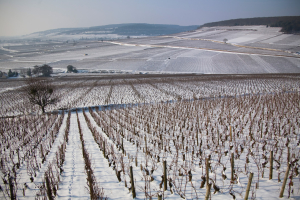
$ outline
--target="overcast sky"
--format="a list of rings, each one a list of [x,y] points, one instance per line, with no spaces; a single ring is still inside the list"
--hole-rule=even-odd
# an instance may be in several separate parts
[[[45,30],[59,28],[84,27],[124,23],[141,23],[164,24],[191,25],[201,25],[208,22],[239,18],[279,16],[300,16],[300,0],[0,0],[0,36],[11,36],[22,35]]]

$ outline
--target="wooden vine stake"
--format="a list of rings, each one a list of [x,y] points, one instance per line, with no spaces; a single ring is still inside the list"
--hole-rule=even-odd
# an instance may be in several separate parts
[[[248,182],[245,196],[244,200],[248,200],[249,192],[250,192],[251,184],[253,176],[253,173],[250,173],[249,179]]]
[[[230,141],[232,141],[232,126],[230,126]]]
[[[198,130],[196,134],[197,146],[199,146],[199,139],[197,138],[199,138],[198,134]]]
[[[219,138],[220,140],[219,130],[217,130],[217,134],[218,140],[217,146],[219,146]]]
[[[52,190],[50,181],[48,176],[46,172],[45,174],[45,180],[46,184],[47,194],[49,200],[53,200],[54,199],[52,195]]]
[[[147,146],[147,137],[145,135],[144,139],[145,143],[145,147],[146,157],[148,155]]]
[[[104,157],[106,157],[105,146],[105,141],[103,141],[103,153]]]
[[[209,158],[206,158],[206,187],[208,187],[209,183]]]
[[[234,153],[232,153],[231,156],[231,181],[234,182]]]
[[[269,179],[270,181],[273,177],[273,151],[271,151],[270,154],[270,166]]]
[[[160,194],[158,194],[158,200],[162,200],[162,195]]]
[[[132,166],[130,166],[130,172],[131,186],[132,194],[133,198],[136,198],[136,195],[134,183],[133,173]]]
[[[290,168],[290,164],[288,163],[287,169],[285,173],[285,175],[282,186],[279,197],[282,198],[284,193],[285,187],[289,173]]]
[[[167,163],[165,159],[163,162],[163,166],[164,170],[163,168],[164,176],[164,181],[163,179],[164,183],[164,191],[168,190],[167,189]]]
[[[206,191],[205,200],[208,200],[209,199],[211,186],[213,184],[208,184],[206,187]]]
[[[44,158],[43,147],[41,143],[40,145],[41,153],[43,158]]]
[[[13,180],[14,178],[13,177],[9,177],[9,182],[10,194],[10,198],[11,200],[15,200],[16,199],[14,193],[14,187]]]
[[[18,161],[18,169],[20,165],[20,157],[19,152],[19,148],[17,149]]]
[[[290,161],[290,147],[288,147],[288,151],[287,160],[288,164]]]
[[[121,143],[122,147],[121,145],[122,151],[123,155],[124,154],[124,150],[123,137],[121,141],[122,141],[122,145]]]

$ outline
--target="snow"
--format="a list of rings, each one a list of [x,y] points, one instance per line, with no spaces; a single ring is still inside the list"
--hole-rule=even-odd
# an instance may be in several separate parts
[[[70,121],[70,127],[69,140],[65,154],[66,160],[64,164],[64,171],[62,175],[62,178],[57,195],[59,199],[89,199],[89,194],[87,190],[85,169],[84,168],[84,162],[82,154],[81,145],[79,137],[79,132],[77,122],[77,118],[75,113],[72,113]]]
[[[273,42],[279,45],[298,45],[298,36],[279,36],[278,29],[267,29],[258,25],[251,28],[237,27],[233,31],[222,27],[218,30],[206,29],[191,33],[177,34],[179,38],[155,37],[112,42],[80,44],[76,47],[60,44],[50,47],[58,50],[51,53],[20,55],[17,61],[7,60],[0,62],[6,67],[24,63],[40,62],[44,59],[61,69],[69,62],[81,64],[81,70],[101,70],[142,72],[149,71],[163,73],[189,72],[210,74],[277,73],[273,75],[233,76],[218,75],[172,76],[157,76],[149,77],[136,75],[124,76],[73,75],[66,77],[56,76],[53,83],[58,87],[55,91],[61,98],[59,102],[46,108],[47,114],[40,115],[35,108],[26,110],[23,114],[21,108],[27,108],[29,102],[23,99],[21,89],[23,82],[11,84],[4,82],[1,89],[1,136],[1,162],[5,162],[5,167],[1,166],[1,176],[0,185],[5,190],[0,193],[1,200],[7,198],[7,184],[4,183],[9,173],[13,175],[15,166],[18,161],[17,149],[20,149],[21,160],[20,167],[16,170],[17,178],[17,199],[43,198],[45,173],[51,167],[54,178],[59,180],[55,199],[90,199],[87,182],[87,175],[82,149],[86,149],[90,159],[97,184],[104,191],[104,197],[111,199],[132,199],[129,168],[133,168],[134,181],[137,199],[148,199],[150,194],[155,200],[158,194],[162,194],[165,199],[204,199],[206,189],[200,187],[206,169],[205,158],[211,155],[209,177],[221,191],[215,193],[211,190],[212,199],[222,200],[233,199],[232,195],[243,200],[250,172],[254,173],[249,198],[264,199],[278,199],[288,161],[288,145],[290,149],[290,158],[294,163],[294,170],[289,172],[293,177],[293,186],[290,177],[286,187],[283,200],[287,198],[289,188],[294,190],[290,199],[300,199],[299,189],[300,179],[296,172],[299,167],[299,119],[299,74],[279,74],[300,72],[300,59],[286,52],[233,46],[217,42],[227,35],[231,35],[229,42],[248,44],[265,38],[264,42]],[[172,179],[172,190],[169,185],[166,192],[161,188],[164,159],[167,163],[168,178]],[[62,144],[66,144],[65,157],[61,173],[57,165],[57,154]],[[57,109],[66,109],[70,114],[69,142],[65,143],[65,135],[67,128],[67,113],[63,116],[61,112],[50,114]],[[271,150],[274,150],[273,177],[270,181],[268,177],[270,169],[269,159]],[[230,180],[232,170],[230,160],[234,153],[235,173],[236,178],[233,184]],[[12,47],[12,53],[28,53],[22,45]],[[85,146],[83,148],[80,138],[79,121]],[[25,182],[28,187],[22,196]],[[232,129],[233,139],[228,139]],[[120,182],[116,176],[120,170]],[[43,162],[44,151],[48,151]],[[34,177],[34,182],[30,181],[30,176]],[[247,36],[241,36],[246,30]],[[206,39],[194,41],[190,39]],[[15,118],[5,118],[11,115]],[[192,175],[191,182],[188,175]]]
[[[278,57],[291,58],[293,63],[298,63],[299,57],[293,53],[299,51],[300,35],[283,34],[278,32],[279,28],[267,28],[263,26],[257,26],[241,27],[237,26],[235,27],[220,27],[204,28],[193,32],[174,34],[176,35],[137,38],[131,39],[122,39],[111,41],[77,41],[68,43],[64,42],[29,42],[29,44],[6,44],[2,48],[9,46],[10,52],[4,51],[5,59],[1,60],[1,65],[0,70],[5,71],[9,69],[27,68],[39,64],[43,64],[47,63],[54,68],[64,71],[67,65],[71,64],[79,70],[91,71],[112,70],[122,70],[135,73],[144,72],[169,72],[173,73],[182,72],[215,74],[219,73],[214,63],[219,61],[212,54],[235,55],[245,55],[245,57],[251,57],[252,55],[270,57],[267,62],[273,63],[277,62]],[[223,63],[222,72],[226,74],[245,73],[251,74],[264,72],[269,73],[285,73],[291,69],[293,73],[300,73],[299,67],[287,69],[283,66],[272,70],[268,67],[264,69],[266,65],[258,63],[256,67],[250,65],[242,71],[233,70],[240,66],[239,62],[240,58],[235,56],[231,56],[232,61],[229,63]],[[178,63],[182,63],[187,66],[186,71],[178,67]],[[169,57],[171,59],[177,59],[176,62],[168,62]],[[211,60],[206,58],[209,53],[212,53]],[[222,40],[226,38],[228,41],[226,45]],[[189,62],[185,57],[188,52]],[[230,63],[236,63],[233,68]]]
[[[122,109],[97,110],[96,108],[91,110],[85,109],[85,117],[82,109],[77,109],[85,146],[88,153],[97,182],[104,192],[104,196],[110,199],[133,199],[129,189],[131,185],[129,179],[129,166],[133,167],[137,199],[145,199],[144,186],[150,184],[146,192],[157,198],[156,194],[161,193],[168,199],[181,199],[180,194],[187,199],[203,198],[205,194],[205,188],[200,188],[204,167],[203,158],[211,154],[211,163],[212,169],[209,174],[221,191],[211,195],[213,199],[232,199],[231,192],[239,199],[243,198],[247,184],[250,171],[254,173],[251,190],[250,197],[254,195],[258,199],[277,199],[282,183],[277,181],[278,176],[282,181],[287,162],[287,149],[285,145],[287,138],[283,135],[289,133],[287,129],[296,131],[289,138],[292,158],[299,158],[299,148],[296,144],[299,138],[298,115],[299,107],[293,107],[294,110],[286,109],[276,102],[266,107],[267,100],[278,98],[278,102],[282,102],[283,98],[287,99],[285,106],[291,107],[296,99],[298,93],[283,93],[281,97],[276,94],[264,94],[231,98],[220,98],[195,101],[144,105]],[[66,157],[60,177],[57,194],[57,199],[89,199],[86,175],[76,113],[71,111],[69,138],[65,151]],[[34,183],[30,183],[25,163],[18,172],[21,187],[25,181],[29,187],[26,191],[26,195],[22,198],[22,191],[20,187],[18,193],[19,199],[33,199],[39,192],[38,186],[42,184],[45,171],[54,158],[59,146],[64,140],[64,131],[66,127],[67,115],[65,114],[62,124],[45,162],[42,165],[35,176]],[[190,98],[194,96],[197,89],[205,93],[199,86],[212,93],[216,86],[222,86],[222,82],[215,82],[210,82],[176,83],[152,83],[154,88],[161,92],[175,97]],[[262,168],[256,166],[257,158],[262,164],[269,156],[269,152],[275,143],[270,138],[273,134],[273,130],[277,132],[277,127],[282,135],[274,137],[279,143],[277,147],[278,152],[274,154],[274,159],[279,161],[279,171],[274,161],[273,180],[267,178],[269,163],[264,169],[264,178],[261,173]],[[160,189],[161,177],[163,173],[162,159],[166,159],[168,167],[168,177],[172,178],[173,189],[165,192]],[[234,137],[233,142],[226,140],[224,146],[211,146],[213,141],[216,142],[216,129],[224,138],[232,124]],[[249,92],[256,87],[261,88],[264,84],[271,88],[278,85],[278,79],[265,82],[251,81],[250,87],[243,90]],[[230,158],[231,153],[235,153],[236,184],[231,184],[229,179],[231,175]],[[92,130],[105,141],[108,159],[104,157],[101,145],[92,134]],[[299,199],[297,188],[299,184],[298,177],[294,177],[294,193],[291,199]],[[115,170],[122,170],[121,159],[124,164],[125,171],[121,173],[121,183],[117,179]],[[196,145],[195,130],[200,130],[200,136],[202,148]],[[242,82],[249,83],[246,79],[239,82],[229,81],[233,88],[237,85],[243,89]],[[270,120],[260,120],[262,111],[265,117],[272,113]],[[255,142],[248,141],[251,128],[255,138]],[[284,82],[279,82],[285,86],[294,82],[288,79]],[[120,146],[120,138],[123,138],[124,155]],[[166,150],[162,149],[157,142],[163,141]],[[192,181],[188,181],[188,170],[191,170]],[[145,155],[145,136],[149,155]],[[186,146],[176,154],[176,148]],[[155,169],[150,175],[146,175],[146,171]],[[258,102],[253,106],[249,106],[253,100]],[[272,108],[273,104],[281,107],[277,109]],[[222,180],[222,175],[228,176],[226,180]],[[183,173],[183,177],[178,175],[179,170]],[[136,86],[136,89],[142,92],[141,87]],[[278,117],[277,112],[281,112],[282,117]],[[288,185],[285,192],[285,199],[287,196]],[[243,113],[238,112],[242,105]],[[245,165],[247,156],[250,162]],[[146,181],[151,179],[151,176],[154,180],[150,182]],[[91,79],[88,84],[94,84]],[[231,115],[226,114],[230,109]],[[121,86],[118,90],[125,90]],[[105,124],[110,125],[108,130]],[[200,149],[203,155],[199,156]],[[229,89],[226,94],[231,94]],[[264,150],[265,140],[267,145]],[[269,122],[275,122],[272,126]],[[255,148],[249,148],[256,144]],[[259,188],[255,187],[259,182]],[[100,120],[102,125],[97,124]],[[194,128],[197,123],[198,129]],[[90,127],[88,121],[92,122]],[[157,156],[161,157],[159,162]],[[209,109],[212,105],[214,109]],[[286,120],[290,120],[291,124]]]
[[[37,193],[38,193],[38,190],[36,186],[42,183],[44,178],[44,174],[46,171],[49,165],[52,164],[59,146],[63,140],[63,130],[65,129],[66,125],[66,120],[67,116],[65,114],[65,118],[63,120],[61,127],[54,143],[53,144],[51,149],[48,155],[46,160],[41,166],[37,175],[34,179],[34,184],[29,182],[28,183],[29,177],[23,175],[27,172],[25,172],[25,165],[24,168],[18,173],[20,173],[22,178],[20,182],[22,183],[26,183],[29,187],[30,188],[26,190],[26,197],[21,198],[21,193],[19,192],[20,199],[26,199],[31,198],[31,199],[35,198]]]
[[[104,157],[102,153],[99,149],[99,147],[94,140],[93,136],[89,129],[86,125],[85,119],[83,116],[82,112],[79,112],[79,118],[80,122],[82,125],[82,130],[84,133],[84,139],[88,153],[91,155],[91,161],[93,164],[94,169],[95,167],[94,173],[99,183],[100,187],[103,187],[105,192],[105,196],[106,196],[110,199],[133,199],[131,198],[129,193],[126,189],[123,184],[119,182],[117,178],[113,169],[108,166],[108,162]],[[87,115],[90,116],[89,112]],[[95,123],[92,124],[95,126]],[[98,129],[98,130],[102,132],[102,131]]]
[[[252,34],[250,35],[243,36],[229,40],[227,41],[230,43],[247,43],[249,41],[253,40],[262,36],[264,35],[258,34]]]

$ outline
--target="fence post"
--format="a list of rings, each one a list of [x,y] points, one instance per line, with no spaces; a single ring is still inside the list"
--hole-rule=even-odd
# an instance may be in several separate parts
[[[253,177],[253,173],[250,173],[249,179],[248,182],[245,196],[244,200],[247,200],[249,195],[249,193],[251,186],[252,179]]]

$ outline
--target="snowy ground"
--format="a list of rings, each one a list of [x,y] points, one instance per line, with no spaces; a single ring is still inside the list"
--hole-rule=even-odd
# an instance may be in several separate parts
[[[284,193],[284,199],[300,199],[299,159],[300,159],[299,75],[294,74],[273,75],[204,75],[156,76],[149,77],[140,75],[103,77],[92,76],[71,78],[55,78],[55,84],[59,85],[62,98],[59,106],[73,105],[73,109],[41,115],[22,115],[11,118],[1,118],[1,146],[0,199],[9,199],[10,194],[8,184],[9,177],[13,175],[14,191],[18,199],[49,199],[49,191],[57,199],[90,199],[87,175],[86,158],[90,161],[94,179],[93,185],[103,192],[101,196],[110,199],[132,199],[130,176],[130,166],[133,170],[134,181],[137,199],[157,199],[160,194],[165,199],[203,199],[206,193],[206,185],[203,180],[206,175],[205,158],[210,157],[209,178],[213,186],[211,190],[212,199],[244,199],[250,171],[254,173],[249,199],[278,199],[288,162],[291,167]],[[2,112],[4,116],[11,115],[23,96],[15,90],[2,92]],[[166,192],[163,189],[162,176],[163,172],[163,160],[167,161],[168,184]],[[269,179],[271,150],[273,153],[273,177]],[[231,155],[234,155],[234,172],[231,166]],[[13,99],[21,99],[17,101],[9,100],[7,94],[11,94]],[[47,185],[46,177],[50,177],[50,190]],[[58,108],[54,107],[47,108],[51,111]],[[87,153],[87,158],[83,153],[83,148]],[[229,180],[233,171],[233,181]],[[14,87],[21,87],[15,83]],[[12,106],[9,110],[8,103]]]
[[[287,34],[283,34],[276,28],[261,26],[240,27],[216,27],[199,29],[193,32],[175,34],[168,36],[147,37],[112,41],[80,41],[76,43],[50,42],[41,42],[21,44],[0,44],[1,48],[0,55],[0,70],[5,71],[9,69],[18,69],[31,67],[47,63],[57,71],[65,71],[67,65],[71,64],[78,69],[90,71],[113,70],[121,71],[131,73],[147,72],[164,73],[174,73],[179,72],[188,73],[221,74],[233,74],[274,73],[300,73],[300,57],[294,53],[300,52],[300,36]],[[224,38],[228,40],[226,44],[223,42]]]
[[[269,93],[287,91],[299,91],[299,74],[290,74],[282,75],[278,74],[240,75],[197,75],[187,74],[175,75],[161,74],[157,75],[153,74],[143,75],[119,75],[121,74],[107,75],[92,74],[86,75],[78,74],[74,76],[57,77],[53,78],[54,87],[56,85],[55,94],[60,100],[54,105],[50,105],[46,107],[46,111],[62,110],[83,107],[116,104],[137,104],[184,100],[231,95],[255,94],[260,93]],[[0,89],[1,104],[0,117],[12,116],[39,111],[38,106],[32,107],[24,96],[22,89],[24,85],[23,79],[15,79],[17,80],[0,81]],[[266,65],[270,71],[276,69],[270,65]],[[258,62],[264,63],[268,62],[262,59]],[[219,66],[223,65],[220,61]],[[241,70],[232,68],[232,70]]]

